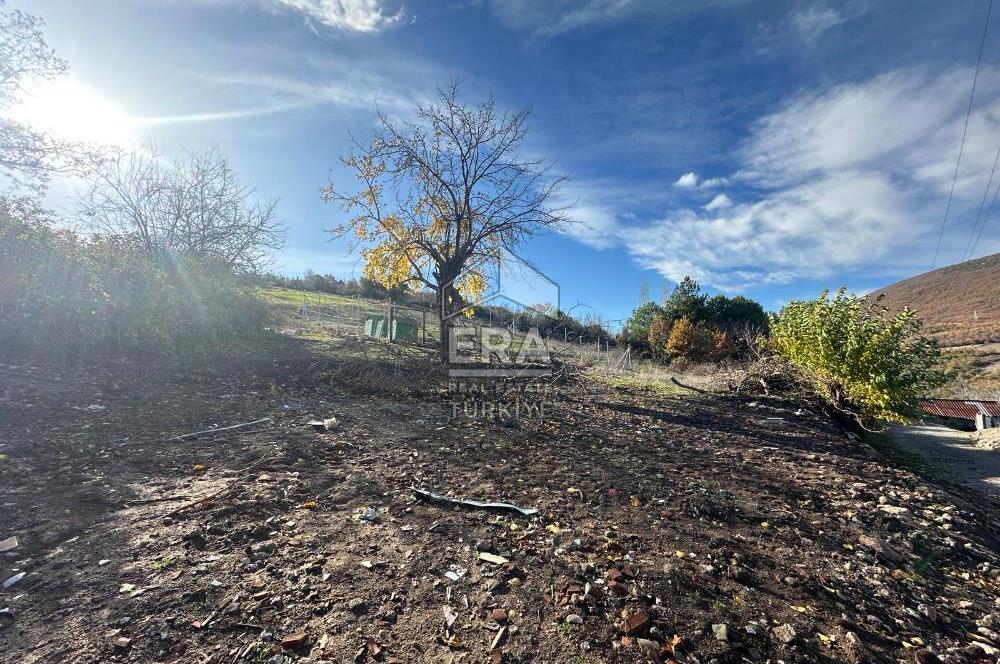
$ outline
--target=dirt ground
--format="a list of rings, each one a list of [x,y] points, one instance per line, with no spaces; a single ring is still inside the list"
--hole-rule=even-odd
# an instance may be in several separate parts
[[[68,370],[0,364],[0,538],[17,537],[17,547],[0,554],[0,580],[13,580],[0,594],[0,659],[4,662],[573,662],[996,662],[1000,645],[1000,515],[979,494],[941,488],[891,464],[820,416],[791,404],[712,397],[668,397],[641,390],[568,382],[558,385],[546,417],[518,422],[455,418],[440,389],[375,394],[326,381],[306,354],[170,373],[128,366]],[[536,516],[453,507],[416,499],[412,486],[459,498],[507,502],[540,511]],[[266,418],[268,423],[180,440],[172,436]],[[310,419],[337,417],[330,431],[308,427]]]

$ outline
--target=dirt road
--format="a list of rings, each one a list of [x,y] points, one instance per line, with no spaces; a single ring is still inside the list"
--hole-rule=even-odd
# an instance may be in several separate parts
[[[903,447],[926,458],[934,470],[961,484],[1000,499],[1000,451],[984,449],[973,444],[974,433],[956,430],[941,425],[925,423],[893,428],[892,436]]]

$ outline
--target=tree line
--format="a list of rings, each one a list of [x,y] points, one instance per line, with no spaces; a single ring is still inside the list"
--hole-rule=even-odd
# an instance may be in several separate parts
[[[662,303],[647,302],[636,308],[626,322],[619,341],[630,344],[634,351],[666,362],[680,358],[695,361],[714,362],[743,356],[758,336],[767,335],[769,327],[768,314],[758,302],[740,295],[731,297],[721,294],[710,297],[702,292],[698,283],[689,277],[684,277]]]

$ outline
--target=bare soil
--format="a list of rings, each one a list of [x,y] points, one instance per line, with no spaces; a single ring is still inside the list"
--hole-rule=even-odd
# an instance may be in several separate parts
[[[175,372],[124,366],[68,370],[0,364],[0,539],[17,536],[18,548],[0,554],[0,580],[25,575],[0,593],[0,659],[4,662],[642,662],[783,662],[995,661],[997,656],[1000,515],[976,492],[942,488],[892,464],[821,416],[786,403],[709,397],[668,397],[638,389],[562,383],[547,418],[510,423],[453,418],[441,388],[375,394],[329,383],[305,353]],[[533,517],[422,502],[411,491],[414,486],[460,498],[507,502],[540,511]],[[264,418],[272,423],[177,441],[172,436]],[[334,416],[339,424],[330,431],[315,431],[307,421]]]

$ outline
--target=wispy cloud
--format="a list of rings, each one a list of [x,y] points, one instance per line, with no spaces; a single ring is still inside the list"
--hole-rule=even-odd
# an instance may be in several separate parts
[[[795,13],[792,17],[792,24],[802,40],[807,43],[813,43],[823,33],[845,22],[846,18],[836,10],[830,7],[816,6],[810,6]]]
[[[660,219],[636,223],[606,222],[600,243],[624,248],[642,265],[674,281],[688,274],[722,289],[740,289],[804,279],[848,278],[850,274],[893,271],[904,272],[927,266],[940,223],[962,128],[971,72],[963,69],[937,73],[910,69],[794,96],[779,109],[753,123],[751,135],[738,154],[737,172],[728,180],[717,178],[719,186],[736,186],[745,202],[734,203],[726,193],[667,212]],[[980,73],[977,110],[970,124],[946,245],[957,259],[969,233],[1000,138],[1000,71],[991,68]],[[699,176],[689,171],[675,182],[685,198],[699,198]],[[1000,249],[995,239],[984,251]],[[599,188],[590,200],[600,202]]]
[[[332,28],[367,33],[372,33],[398,22],[403,18],[404,13],[401,7],[387,13],[382,3],[378,0],[273,0],[280,5],[296,10],[317,21]]]
[[[703,180],[699,186],[703,189],[712,189],[721,187],[729,184],[729,179],[724,177],[718,177],[714,178],[708,178]]]
[[[491,0],[490,5],[494,13],[502,22],[511,27],[529,31],[537,35],[553,35],[573,31],[589,26],[606,24],[624,16],[639,4],[630,0],[547,0],[543,2],[536,0]]]
[[[527,32],[536,37],[547,37],[585,30],[599,30],[636,16],[682,16],[715,8],[742,4],[746,0],[671,0],[667,2],[660,0],[483,0],[479,2],[458,4],[459,8],[474,4],[487,3],[496,17],[509,27]]]

